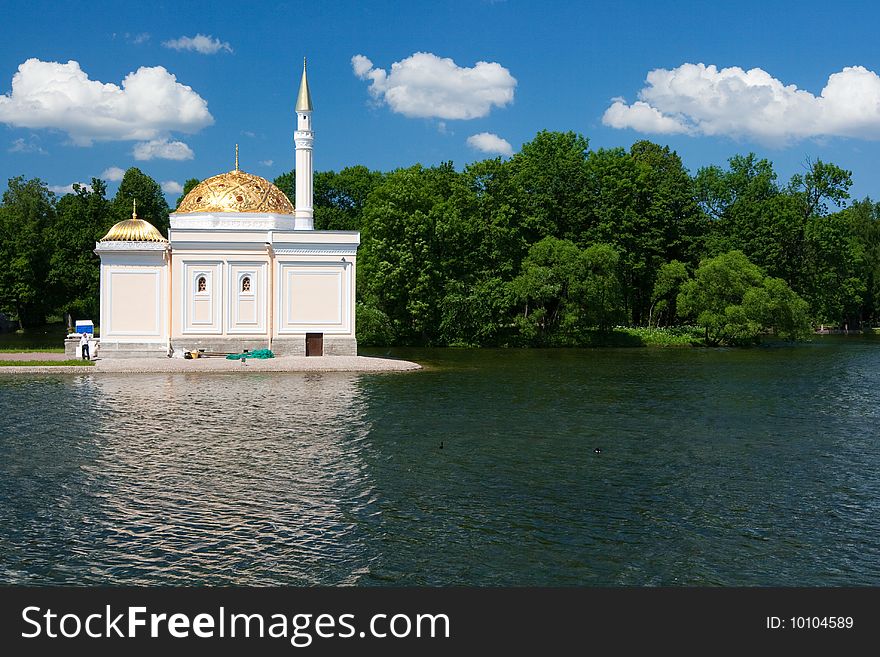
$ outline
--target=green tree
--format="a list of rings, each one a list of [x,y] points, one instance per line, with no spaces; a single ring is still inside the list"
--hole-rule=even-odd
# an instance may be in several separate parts
[[[522,228],[529,243],[533,243],[548,235],[576,241],[582,231],[585,217],[586,159],[589,142],[584,136],[571,132],[553,132],[544,130],[540,132],[505,164],[512,174],[510,180],[517,192],[517,204],[522,210]]]
[[[105,197],[107,187],[101,179],[92,178],[91,189],[75,184],[74,193],[65,195],[57,202],[55,220],[48,233],[47,244],[50,248],[49,267],[47,281],[54,294],[56,310],[73,318],[91,318],[97,320],[99,312],[99,258],[94,254],[95,243],[101,239],[113,222],[110,213],[110,203]]]
[[[620,316],[620,286],[617,274],[619,257],[615,249],[608,244],[596,244],[582,250],[569,240],[547,237],[531,247],[520,274],[510,284],[511,291],[520,304],[520,311],[516,318],[523,340],[535,344],[577,344],[585,330],[594,327],[606,332]]]
[[[20,176],[10,179],[0,207],[0,261],[3,265],[0,269],[0,310],[18,320],[20,328],[44,323],[50,309],[53,295],[47,288],[48,261],[47,234],[54,220],[55,210],[55,196],[40,179],[26,180]]]
[[[511,289],[522,308],[517,318],[522,337],[530,343],[547,345],[555,336],[561,324],[569,331],[578,325],[577,307],[572,297],[572,286],[576,281],[582,264],[580,249],[570,241],[548,236],[533,245],[523,263],[521,272],[511,283]]]
[[[163,235],[167,236],[169,225],[169,207],[159,184],[135,166],[125,172],[116,195],[112,201],[111,214],[116,222],[126,219],[131,217],[133,200],[136,200],[138,217],[149,222],[157,228]]]
[[[630,154],[639,167],[639,206],[656,236],[659,245],[654,249],[664,261],[678,259],[696,264],[702,249],[702,244],[709,227],[705,217],[700,211],[693,180],[676,152],[648,141],[639,141],[631,147]]]
[[[356,337],[360,346],[389,346],[393,344],[395,339],[393,327],[389,317],[379,309],[362,301],[358,301],[356,305]]]
[[[338,173],[330,171],[317,173],[314,178],[314,208],[315,228],[321,230],[359,230],[361,223],[361,216],[369,194],[383,179],[383,174],[370,170],[364,166],[346,167]]]
[[[699,170],[694,180],[695,191],[700,206],[711,221],[706,251],[710,257],[735,249],[743,251],[748,258],[774,275],[783,277],[790,283],[797,277],[799,262],[793,263],[791,249],[800,242],[800,229],[799,208],[790,198],[782,194],[777,183],[777,176],[770,162],[751,153],[745,156],[738,155],[729,159],[727,171],[713,165]]]
[[[812,298],[811,303],[815,305],[815,280],[828,276],[827,272],[819,273],[814,268],[826,269],[828,256],[807,236],[815,219],[826,215],[829,204],[841,205],[848,197],[851,173],[821,161],[809,162],[807,174],[794,176],[785,188],[778,186],[771,162],[750,155],[731,158],[727,172],[712,166],[699,171],[694,181],[700,206],[714,220],[706,251],[711,256],[733,249],[742,250],[748,258],[772,276],[781,277],[798,293]],[[841,262],[846,259],[839,255],[834,257]]]
[[[747,155],[735,155],[728,160],[728,167],[726,171],[716,166],[710,166],[699,170],[694,181],[697,200],[704,212],[713,219],[722,220],[736,203],[741,202],[748,204],[755,203],[774,197],[779,193],[776,174],[770,161],[765,159],[758,159],[754,152]]]
[[[463,182],[450,163],[431,168],[417,166],[392,172],[370,193],[363,213],[362,244],[358,270],[359,292],[367,303],[382,311],[391,319],[395,334],[405,343],[433,344],[438,340],[441,300],[448,279],[462,275],[457,271],[445,268],[442,263],[457,260],[448,258],[446,250],[457,247],[454,243],[438,236],[448,222],[459,223],[453,216],[457,207],[450,200],[458,194]]]
[[[874,203],[869,197],[851,205],[840,213],[847,225],[846,232],[854,242],[852,248],[861,253],[862,266],[858,276],[864,285],[863,303],[860,309],[860,321],[870,326],[877,324],[880,319],[880,204]]]
[[[472,204],[469,211],[468,218],[472,230],[471,237],[464,250],[465,256],[471,258],[470,269],[480,272],[480,278],[487,279],[497,277],[504,281],[509,281],[518,273],[523,259],[527,254],[533,235],[523,220],[523,195],[514,178],[514,171],[510,163],[499,158],[476,162],[468,166],[462,174]],[[539,239],[547,235],[540,235]]]
[[[632,324],[646,323],[650,314],[652,292],[661,265],[673,258],[696,263],[703,235],[708,227],[696,202],[692,181],[675,152],[647,141],[639,141],[628,153],[622,149],[600,150],[591,152],[587,162],[589,189],[590,229],[583,238],[586,243],[595,241],[612,244],[619,253],[625,312]]]
[[[441,302],[440,313],[439,340],[442,344],[461,346],[484,346],[493,345],[507,346],[512,338],[512,328],[509,316],[515,305],[515,299],[508,282],[497,276],[490,276],[485,278],[477,277],[470,283],[453,280],[448,282]]]
[[[677,300],[680,317],[695,318],[697,323],[705,329],[705,342],[712,347],[721,344],[747,344],[757,342],[764,331],[773,331],[791,337],[801,337],[805,331],[807,307],[803,301],[782,279],[766,278],[760,268],[754,264],[740,251],[732,251],[703,261],[694,273],[694,277],[683,284]]]
[[[762,327],[753,319],[747,316],[742,306],[743,298],[748,290],[761,285],[764,276],[758,267],[750,262],[741,251],[732,251],[702,262],[695,272],[694,277],[683,284],[677,300],[680,316],[695,318],[698,324],[705,328],[706,344],[715,346],[723,343],[734,344],[755,341]]]
[[[829,202],[841,208],[849,197],[849,189],[852,184],[852,173],[833,164],[824,162],[820,160],[812,161],[807,159],[807,172],[803,175],[797,174],[792,177],[789,187],[792,193],[798,196],[801,202],[804,221],[815,215],[826,215]]]
[[[744,315],[758,326],[760,331],[770,330],[774,334],[791,341],[806,339],[811,331],[808,304],[795,293],[782,279],[766,277],[762,282],[760,287],[752,287],[745,292],[742,304]]]
[[[292,203],[295,203],[295,170],[291,170],[276,177],[273,182],[287,197]]]
[[[799,221],[793,222],[793,229],[785,240],[793,274],[785,278],[798,292],[808,295],[814,292],[816,279],[826,277],[828,273],[819,271],[828,265],[827,252],[823,252],[828,243],[818,245],[816,238],[816,218],[827,216],[828,204],[843,206],[849,197],[848,191],[852,183],[850,172],[820,160],[813,161],[807,160],[807,173],[793,176],[788,186],[787,195],[794,203],[799,213]],[[823,308],[813,308],[821,315],[826,315],[829,304],[822,303]],[[842,253],[832,257],[842,263],[847,258]],[[838,278],[843,274],[838,271]],[[851,286],[851,292],[856,290]],[[819,233],[826,232],[820,229]]]
[[[677,316],[676,299],[682,285],[689,277],[685,264],[676,259],[662,265],[659,269],[651,299],[652,304],[649,313],[648,325],[670,324],[672,319]]]
[[[804,237],[804,294],[809,301],[816,323],[858,327],[867,290],[868,275],[864,264],[865,246],[852,231],[852,227],[845,213],[838,213],[828,216],[812,216],[807,221]]]
[[[608,244],[598,243],[590,246],[581,252],[580,257],[581,268],[576,273],[577,278],[571,286],[573,294],[579,307],[581,318],[578,323],[579,327],[595,327],[604,332],[610,330],[622,317],[621,307],[622,302],[620,281],[618,275],[620,257],[615,248]]]
[[[518,273],[529,248],[529,239],[535,235],[534,225],[529,224],[524,195],[514,178],[515,171],[510,163],[499,158],[474,162],[460,174],[451,194],[438,205],[437,238],[442,247],[440,251],[440,268],[445,273],[444,295],[441,301],[440,342],[447,344],[470,345],[507,345],[518,340],[513,316],[516,312],[516,301],[509,284]]]

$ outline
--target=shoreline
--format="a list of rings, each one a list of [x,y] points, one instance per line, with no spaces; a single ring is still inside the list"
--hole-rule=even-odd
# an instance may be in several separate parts
[[[244,364],[240,361],[221,358],[178,359],[174,358],[140,358],[98,359],[93,366],[56,366],[48,365],[8,366],[0,367],[0,374],[72,374],[117,373],[128,374],[151,373],[221,373],[240,372],[394,372],[417,371],[423,369],[418,363],[404,360],[361,356],[322,356],[316,357],[294,356],[282,356],[269,359],[248,359]],[[41,354],[27,353],[23,354],[4,354],[11,360],[62,360],[57,358],[33,358]]]

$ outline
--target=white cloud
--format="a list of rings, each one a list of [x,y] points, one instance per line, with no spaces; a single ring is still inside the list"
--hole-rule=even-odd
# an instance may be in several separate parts
[[[169,194],[180,194],[183,190],[183,186],[179,183],[172,180],[161,182],[161,188],[164,193]]]
[[[264,160],[260,161],[260,164],[264,166],[270,167],[274,164],[274,160],[270,159],[266,159],[268,160]]]
[[[31,153],[46,154],[47,152],[37,144],[32,141],[28,141],[23,138],[16,138],[11,144],[7,151],[11,153]]]
[[[493,107],[503,107],[512,102],[517,81],[506,68],[497,63],[479,62],[472,68],[458,67],[452,59],[439,57],[431,53],[418,52],[403,60],[392,64],[390,74],[383,69],[373,67],[371,60],[359,54],[351,58],[353,72],[358,78],[370,81],[369,92],[378,103],[384,102],[395,112],[410,118],[471,119],[487,116]]]
[[[485,153],[509,156],[513,155],[513,148],[509,142],[495,134],[487,132],[482,132],[468,137],[467,143],[470,147]]]
[[[135,159],[140,161],[156,159],[183,160],[188,160],[193,159],[194,154],[191,148],[185,143],[178,141],[169,141],[166,139],[157,139],[135,144],[133,151],[133,155]]]
[[[373,68],[373,63],[366,56],[359,54],[352,57],[351,61],[354,74],[359,78],[366,79]],[[384,71],[381,71],[382,75],[384,76]]]
[[[638,131],[665,134],[679,133],[750,138],[766,144],[780,146],[808,138],[837,137],[880,139],[880,76],[862,66],[846,67],[830,76],[819,96],[783,83],[762,69],[756,68],[746,71],[738,67],[719,69],[713,65],[687,63],[671,70],[657,69],[650,72],[636,102],[629,106],[620,98],[615,99],[603,115],[603,123],[614,128],[632,128]]]
[[[222,50],[230,53],[234,52],[231,46],[228,42],[222,42],[218,39],[208,35],[198,34],[194,37],[183,36],[177,39],[169,40],[162,43],[164,47],[180,51],[185,50],[193,51],[207,55],[216,54]]]
[[[169,131],[195,132],[214,122],[205,100],[190,87],[177,82],[176,77],[163,67],[142,67],[126,76],[121,85],[91,80],[75,60],[64,64],[31,58],[21,64],[13,77],[11,94],[0,95],[0,122],[16,127],[57,129],[66,132],[74,143],[81,146],[88,146],[97,140],[148,140],[167,135]]]
[[[113,166],[104,170],[100,176],[100,178],[109,181],[120,181],[124,178],[125,170],[118,167]]]
[[[639,132],[665,134],[690,133],[690,129],[677,118],[665,116],[657,109],[642,101],[637,101],[631,105],[627,105],[624,99],[616,98],[603,116],[603,124],[617,128],[632,128]]]
[[[152,36],[148,33],[145,32],[134,35],[126,34],[126,38],[134,45],[141,45],[147,42]]]
[[[72,183],[66,185],[49,185],[48,189],[58,195],[70,194],[75,193],[73,187],[74,184],[77,184],[84,188],[90,192],[92,191],[92,187],[90,185],[80,182]]]

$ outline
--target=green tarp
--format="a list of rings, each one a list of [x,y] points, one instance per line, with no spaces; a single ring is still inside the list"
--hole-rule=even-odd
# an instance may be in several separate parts
[[[274,355],[272,351],[268,349],[261,349],[257,350],[251,351],[244,353],[226,355],[226,359],[232,360],[251,359],[263,359],[274,358]]]

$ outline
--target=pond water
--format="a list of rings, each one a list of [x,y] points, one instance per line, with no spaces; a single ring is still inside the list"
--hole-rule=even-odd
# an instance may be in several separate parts
[[[880,453],[877,428],[880,403],[880,340],[831,336],[804,345],[746,350],[662,349],[550,350],[392,350],[390,354],[426,363],[425,372],[383,374],[217,374],[0,376],[0,584],[246,585],[880,585]]]

